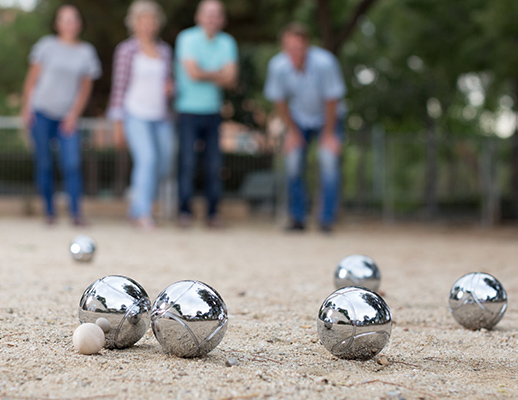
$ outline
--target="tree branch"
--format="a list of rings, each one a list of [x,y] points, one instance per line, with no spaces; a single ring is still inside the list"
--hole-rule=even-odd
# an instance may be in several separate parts
[[[333,50],[334,42],[332,24],[332,19],[329,10],[329,0],[317,0],[317,11],[318,23],[320,34],[322,41],[323,47],[331,51]]]
[[[353,31],[356,26],[357,22],[361,15],[365,14],[378,0],[363,0],[358,6],[352,17],[349,21],[338,33],[335,37],[333,44],[330,49],[334,53],[336,54],[340,48],[349,38]]]

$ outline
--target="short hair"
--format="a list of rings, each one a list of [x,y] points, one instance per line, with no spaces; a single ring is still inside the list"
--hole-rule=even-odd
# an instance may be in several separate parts
[[[81,23],[81,29],[79,34],[81,35],[85,30],[86,26],[86,21],[83,13],[82,12],[76,5],[68,3],[64,3],[60,5],[54,10],[54,11],[52,15],[51,22],[51,30],[54,34],[58,34],[58,33],[56,29],[56,24],[58,16],[61,10],[68,7],[75,9]]]
[[[166,18],[164,12],[162,8],[159,4],[152,0],[135,0],[130,6],[124,22],[130,33],[133,33],[135,21],[140,15],[144,13],[148,13],[152,14],[156,17],[160,27],[161,27],[165,24]]]
[[[208,3],[215,3],[219,4],[223,13],[225,13],[225,7],[222,1],[218,0],[202,0],[198,3],[195,14],[196,16],[200,11],[203,6]]]
[[[285,35],[289,34],[301,37],[302,38],[307,41],[310,41],[310,35],[308,27],[304,24],[300,22],[293,22],[285,26],[281,32],[280,38],[282,39]]]

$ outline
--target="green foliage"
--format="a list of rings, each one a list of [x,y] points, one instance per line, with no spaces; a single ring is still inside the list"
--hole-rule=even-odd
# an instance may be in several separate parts
[[[0,13],[0,65],[2,66],[0,77],[0,115],[9,115],[17,113],[21,99],[21,88],[28,63],[27,58],[31,47],[34,43],[42,34],[44,21],[41,14],[36,12],[32,13],[28,13],[9,10]]]
[[[484,112],[498,110],[502,95],[509,94],[516,100],[518,88],[518,53],[515,48],[518,41],[518,3],[514,0],[466,0],[455,2],[447,0],[386,0],[376,2],[360,17],[352,34],[344,39],[337,51],[349,89],[348,100],[352,117],[349,129],[360,131],[380,122],[387,132],[418,132],[433,126],[440,132],[453,131],[466,134],[481,133],[479,119]],[[278,31],[291,20],[304,21],[310,28],[316,45],[329,45],[329,33],[336,39],[364,0],[266,0],[262,1],[240,0],[224,0],[229,16],[227,30],[239,40],[241,60],[241,81],[236,91],[227,95],[233,105],[236,119],[249,125],[257,125],[253,108],[269,111],[272,107],[261,95],[268,59],[278,51]],[[35,11],[30,13],[16,11],[14,20],[0,22],[0,60],[2,67],[0,78],[0,115],[17,113],[17,105],[27,64],[27,53],[38,38],[49,32],[50,20],[53,10],[63,2],[59,0],[40,0]],[[94,2],[87,0],[71,0],[86,14],[87,28],[83,38],[95,44],[103,65],[104,75],[96,84],[91,105],[87,111],[88,115],[101,115],[106,107],[111,81],[111,66],[114,46],[129,35],[123,21],[131,1],[107,0]],[[172,45],[179,31],[193,24],[193,16],[198,2],[190,0],[159,0],[168,18],[161,36]],[[465,93],[459,90],[458,79],[466,73],[486,74],[484,103],[474,107],[474,116],[467,118],[463,110],[471,106]],[[440,106],[439,114],[430,116],[427,107],[431,98]],[[322,14],[321,4],[326,5],[328,14]]]

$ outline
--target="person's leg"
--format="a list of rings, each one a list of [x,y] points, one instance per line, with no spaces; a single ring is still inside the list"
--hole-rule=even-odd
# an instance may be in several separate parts
[[[172,124],[170,121],[160,121],[154,123],[155,130],[154,131],[156,148],[158,159],[157,165],[158,171],[158,184],[171,176],[172,170],[172,161],[174,149],[174,132]],[[157,193],[155,192],[155,198]]]
[[[198,136],[199,122],[200,116],[189,114],[179,114],[178,121],[179,145],[179,175],[178,179],[179,189],[180,213],[189,216],[192,214],[190,202],[193,194],[193,188],[196,169],[196,157],[195,144]]]
[[[48,218],[55,218],[55,212],[52,198],[54,190],[53,168],[52,159],[51,142],[57,134],[57,130],[58,122],[47,118],[39,113],[35,113],[35,118],[31,130],[35,151],[35,172],[36,180],[39,191],[43,198],[45,206],[45,211]]]
[[[173,167],[172,163],[174,151],[174,131],[172,123],[168,120],[154,122],[154,134],[157,158],[157,182],[154,198],[159,204],[159,213],[161,217],[170,218],[172,214],[174,199],[172,198],[173,194],[173,175]]]
[[[319,146],[318,155],[320,175],[320,205],[321,209],[320,216],[320,224],[322,229],[329,229],[335,221],[341,186],[341,176],[340,165],[341,155]],[[344,129],[344,120],[340,120],[336,122],[335,134],[343,143]]]
[[[305,140],[305,144],[299,147],[292,149],[286,156],[285,162],[288,190],[288,209],[291,220],[295,227],[303,228],[305,223],[307,198],[304,175],[305,175],[305,170],[308,142],[310,138],[310,130],[300,130]]]
[[[209,115],[205,117],[205,122],[203,132],[203,138],[205,142],[204,167],[205,171],[204,170],[205,189],[208,206],[207,213],[207,218],[209,222],[217,216],[219,202],[221,197],[222,187],[220,172],[222,165],[222,155],[219,143],[219,129],[222,118],[218,115]]]
[[[82,192],[81,154],[81,137],[78,130],[71,134],[64,133],[60,128],[58,132],[60,158],[60,165],[65,184],[65,189],[69,197],[69,207],[70,213],[75,223],[80,223],[81,214],[80,209],[80,200]]]
[[[130,116],[126,116],[124,123],[125,133],[126,138],[133,162],[133,167],[131,175],[131,192],[130,215],[134,220],[151,219],[152,215],[152,205],[156,186],[157,174],[157,163],[156,150],[153,138],[152,123]]]

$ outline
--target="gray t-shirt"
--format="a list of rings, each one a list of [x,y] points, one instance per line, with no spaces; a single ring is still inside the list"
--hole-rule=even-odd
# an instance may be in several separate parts
[[[101,65],[95,49],[91,44],[84,42],[72,45],[61,42],[56,36],[50,35],[42,38],[34,45],[29,56],[30,64],[37,64],[41,65],[41,71],[35,86],[32,98],[32,106],[33,110],[41,112],[50,118],[60,119],[66,116],[73,105],[79,92],[81,82],[83,77],[87,76],[95,80],[101,76]]]

